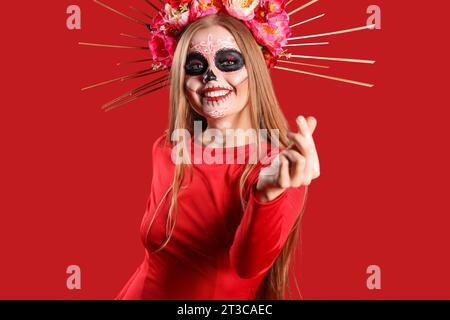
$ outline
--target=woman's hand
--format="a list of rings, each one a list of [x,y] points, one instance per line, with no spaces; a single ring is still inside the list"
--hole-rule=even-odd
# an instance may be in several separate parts
[[[256,188],[256,196],[258,200],[265,202],[271,201],[280,195],[286,189],[290,187],[299,187],[303,185],[308,186],[314,178],[320,177],[320,166],[318,156],[312,135],[317,125],[317,120],[311,116],[306,119],[302,116],[298,116],[296,120],[298,131],[297,133],[289,132],[287,135],[290,140],[291,144],[272,160],[271,165],[261,170]]]

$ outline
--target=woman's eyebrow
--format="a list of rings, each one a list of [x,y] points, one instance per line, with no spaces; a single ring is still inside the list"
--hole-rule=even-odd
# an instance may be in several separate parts
[[[230,47],[224,47],[219,49],[215,52],[218,53],[216,52],[227,51],[234,51],[240,53],[241,53],[239,49],[238,48]]]
[[[199,51],[196,50],[188,52],[187,57],[188,58],[189,58],[193,55],[199,55],[206,60],[208,59]]]
[[[215,54],[215,58],[218,54],[229,52],[234,52],[239,54],[242,55],[242,54],[238,49],[234,48],[224,48],[217,50]]]

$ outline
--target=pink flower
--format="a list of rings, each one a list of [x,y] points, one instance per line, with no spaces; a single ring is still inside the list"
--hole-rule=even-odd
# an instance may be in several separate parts
[[[176,38],[164,34],[164,32],[153,32],[148,44],[151,55],[154,62],[159,62],[168,67],[171,66],[174,53],[176,48],[177,42]]]
[[[245,21],[253,19],[255,14],[254,10],[259,5],[259,0],[223,0],[223,3],[226,10],[230,15],[235,17],[241,20]]]
[[[151,24],[152,30],[157,32],[166,30],[166,22],[163,18],[162,15],[159,14],[154,16],[153,24]]]
[[[217,13],[218,12],[223,8],[223,5],[221,0],[193,0],[190,5],[190,20],[192,21],[196,20],[201,17]]]
[[[260,21],[256,19],[251,20],[245,22],[247,26],[251,29],[255,38],[260,45],[266,46],[269,50],[274,56],[278,56],[283,50],[282,46],[287,43],[287,38],[291,35],[291,31],[289,25],[289,18],[286,12],[284,10],[279,13],[275,14],[267,15],[265,21]]]
[[[168,25],[168,29],[170,29],[180,31],[189,23],[189,14],[190,16],[189,10],[182,11],[180,7],[173,7],[168,3],[166,3],[164,7],[165,14],[164,16],[164,20]]]

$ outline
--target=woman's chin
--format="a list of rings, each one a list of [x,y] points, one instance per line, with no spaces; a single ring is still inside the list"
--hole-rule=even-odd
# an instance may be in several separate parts
[[[211,103],[203,104],[202,109],[203,107],[203,113],[204,113],[206,117],[217,119],[218,117],[222,117],[228,114],[232,107],[232,105],[229,100],[228,102],[220,103],[215,102]]]

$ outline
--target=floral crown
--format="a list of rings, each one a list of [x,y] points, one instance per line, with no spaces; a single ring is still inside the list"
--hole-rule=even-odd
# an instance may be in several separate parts
[[[202,17],[222,12],[234,17],[244,22],[246,26],[250,29],[262,52],[268,67],[270,68],[274,66],[278,57],[285,51],[282,46],[287,43],[287,39],[291,34],[291,30],[289,26],[289,17],[285,9],[285,0],[168,0],[149,26],[152,34],[148,43],[152,58],[155,64],[161,66],[170,67],[172,63],[179,36],[188,25]]]
[[[101,109],[108,111],[128,103],[165,87],[171,85],[170,71],[176,46],[183,31],[191,23],[205,16],[218,13],[224,13],[243,21],[250,30],[262,51],[266,63],[269,68],[366,87],[373,87],[373,84],[343,78],[321,72],[314,72],[318,68],[323,70],[330,68],[329,63],[336,62],[374,64],[375,60],[368,60],[338,57],[305,55],[285,50],[310,46],[320,46],[329,45],[328,41],[316,42],[308,39],[322,38],[375,28],[375,24],[368,24],[358,27],[307,35],[291,36],[291,31],[294,27],[298,31],[304,24],[313,22],[325,16],[325,12],[298,22],[289,24],[289,20],[295,14],[320,1],[312,0],[302,4],[286,13],[286,7],[297,0],[158,0],[160,6],[155,5],[151,0],[142,0],[157,13],[152,16],[140,9],[130,6],[135,11],[145,17],[145,20],[134,17],[115,9],[99,0],[92,0],[97,4],[131,21],[145,27],[147,33],[146,37],[121,33],[121,35],[139,41],[145,41],[146,46],[137,46],[80,42],[78,44],[88,46],[142,50],[146,51],[146,58],[122,62],[116,65],[150,63],[144,69],[84,87],[82,91],[119,81],[123,81],[151,77],[157,73],[162,73],[159,77],[152,79],[104,104]],[[317,60],[325,63],[306,63],[305,60]],[[291,61],[291,57],[300,61]]]

